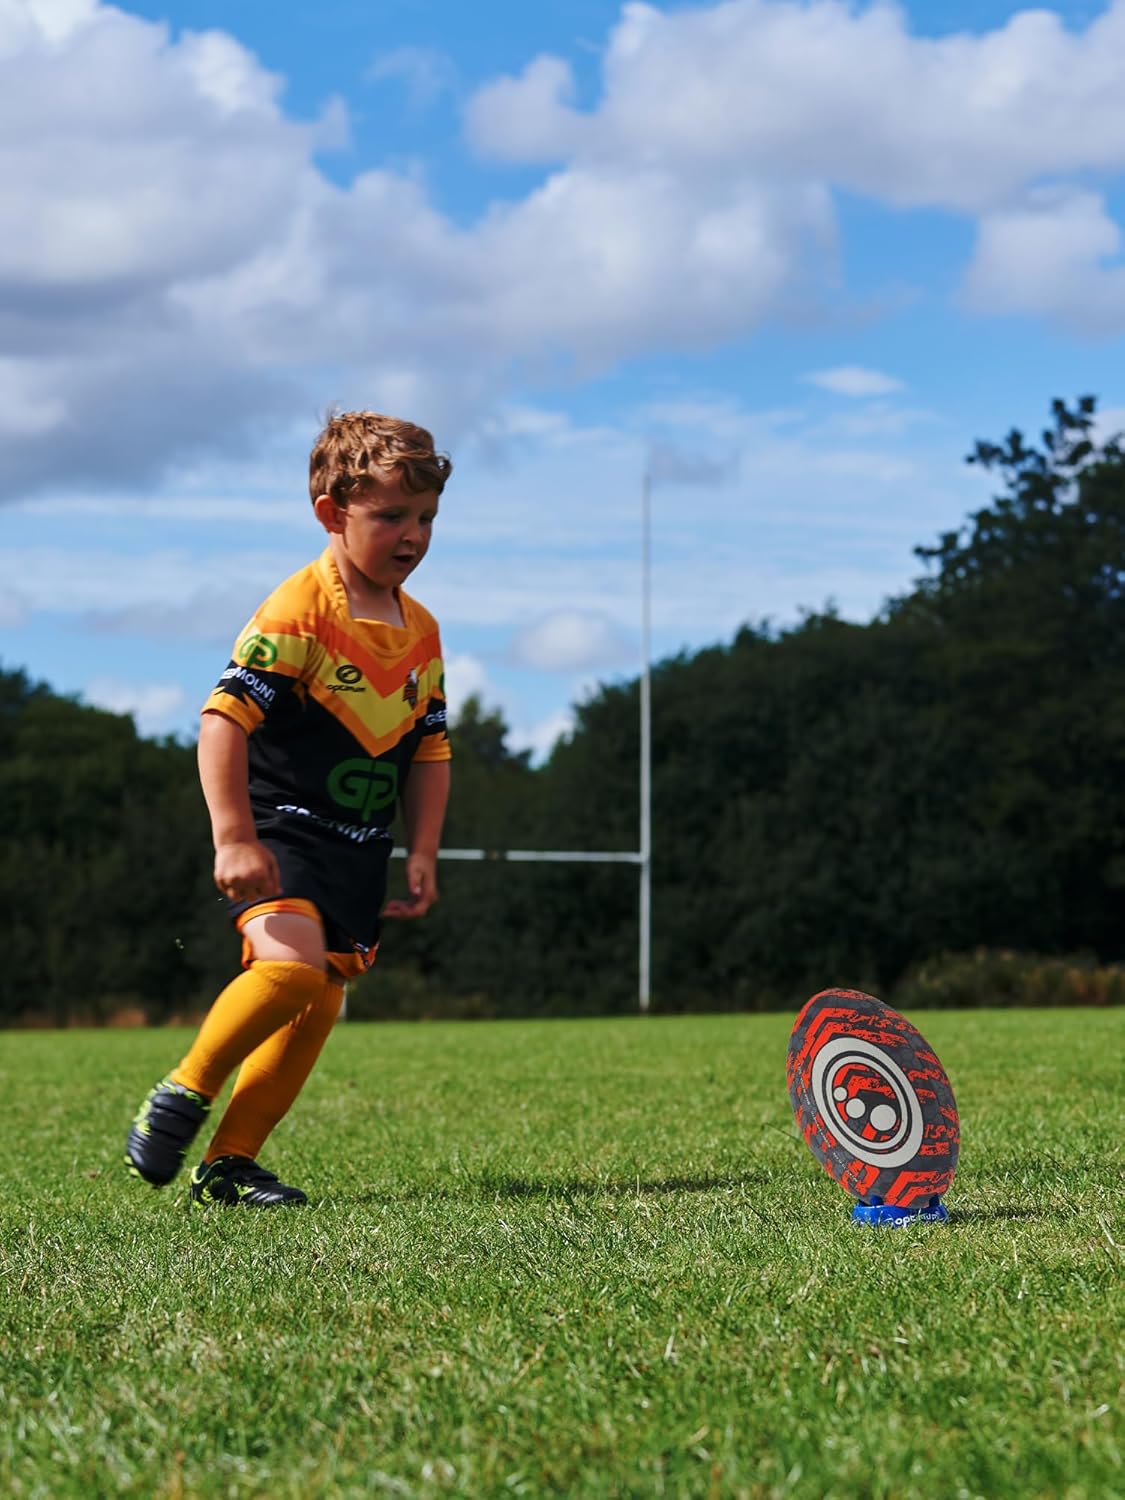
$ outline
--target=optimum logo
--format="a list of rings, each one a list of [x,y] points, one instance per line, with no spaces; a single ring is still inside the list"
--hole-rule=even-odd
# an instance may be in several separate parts
[[[274,665],[278,656],[277,645],[267,637],[255,632],[241,642],[236,652],[236,658],[249,668],[268,669]]]
[[[361,669],[353,664],[345,663],[337,668],[335,674],[336,682],[327,685],[332,693],[361,693],[366,692],[366,687],[361,684],[363,675]]]
[[[326,783],[328,794],[337,805],[357,812],[364,823],[369,822],[373,814],[393,804],[397,794],[398,773],[395,764],[362,758],[353,758],[340,763],[331,772]]]

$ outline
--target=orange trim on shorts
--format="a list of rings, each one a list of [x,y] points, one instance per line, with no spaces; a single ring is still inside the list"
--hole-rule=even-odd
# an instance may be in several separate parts
[[[252,947],[242,931],[246,922],[259,916],[281,913],[302,915],[314,919],[324,932],[323,916],[316,904],[304,898],[282,898],[260,902],[240,913],[234,920],[235,929],[243,936],[241,962],[243,968],[249,968],[253,960]],[[374,962],[377,951],[377,944],[365,953],[354,948],[345,952],[326,952],[325,959],[344,979],[355,978],[368,970]]]
[[[235,927],[241,932],[245,922],[258,916],[279,913],[291,913],[310,917],[323,927],[323,918],[316,904],[304,898],[280,898],[261,901],[246,909],[235,918]]]
[[[336,952],[326,952],[326,960],[337,973],[342,980],[357,978],[368,970],[376,959],[377,945],[364,953],[354,949],[346,953]]]

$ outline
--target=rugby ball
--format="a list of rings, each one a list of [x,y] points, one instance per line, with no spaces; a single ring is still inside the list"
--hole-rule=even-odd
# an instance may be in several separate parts
[[[798,1014],[787,1050],[787,1085],[798,1126],[813,1155],[840,1187],[862,1203],[876,1202],[916,1209],[948,1190],[957,1165],[961,1130],[952,1087],[939,1059],[919,1031],[905,1017],[873,996],[850,990],[826,990],[812,997]]]

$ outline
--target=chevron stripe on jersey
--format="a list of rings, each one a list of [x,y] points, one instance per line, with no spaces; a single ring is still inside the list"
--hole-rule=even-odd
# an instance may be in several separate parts
[[[251,799],[257,809],[300,808],[332,821],[361,805],[363,824],[388,822],[413,762],[449,759],[441,645],[436,621],[418,602],[399,590],[404,627],[351,617],[345,590],[329,549],[319,559],[288,579],[267,599],[237,639],[231,661],[202,709],[228,715],[249,734]],[[356,792],[361,783],[386,787],[386,798]]]

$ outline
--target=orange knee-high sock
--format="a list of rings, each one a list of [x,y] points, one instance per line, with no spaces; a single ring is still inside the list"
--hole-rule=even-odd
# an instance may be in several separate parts
[[[329,978],[323,980],[322,995],[286,1025],[265,1040],[242,1064],[229,1105],[204,1156],[210,1162],[224,1156],[256,1157],[268,1136],[292,1106],[333,1027],[343,998],[343,985]]]
[[[269,1037],[322,997],[326,981],[324,970],[300,962],[267,960],[255,962],[228,985],[216,999],[187,1055],[171,1074],[173,1080],[206,1096],[214,1097],[221,1089],[229,1074]]]

